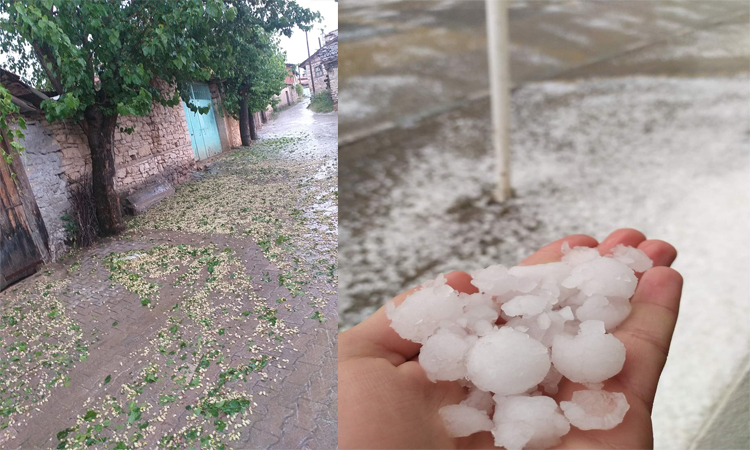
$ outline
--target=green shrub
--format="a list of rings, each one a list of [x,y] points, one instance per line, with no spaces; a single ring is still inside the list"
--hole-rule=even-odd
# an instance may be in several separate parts
[[[317,93],[313,95],[309,106],[307,107],[316,112],[320,113],[324,113],[333,111],[333,103],[327,91],[323,91]]]
[[[303,92],[304,94],[303,88],[301,84],[296,84],[295,87],[295,89],[299,97],[303,97]]]

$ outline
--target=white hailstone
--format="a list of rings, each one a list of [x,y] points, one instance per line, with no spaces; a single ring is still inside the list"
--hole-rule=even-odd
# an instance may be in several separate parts
[[[479,320],[474,323],[472,328],[474,332],[475,332],[477,336],[484,336],[492,331],[494,327],[493,323],[491,323],[485,320]]]
[[[479,291],[493,296],[502,295],[508,292],[516,289],[517,280],[514,276],[510,275],[508,270],[505,266],[499,265],[493,265],[472,273],[472,283]]]
[[[545,393],[549,395],[555,395],[558,391],[558,386],[563,377],[563,375],[553,366],[551,366],[549,371],[545,377],[540,384],[541,384],[544,389]]]
[[[541,382],[549,370],[550,364],[548,349],[525,333],[513,329],[509,327],[503,327],[480,338],[469,351],[467,357],[467,377],[480,389],[502,395],[519,394]]]
[[[574,392],[571,401],[564,401],[559,404],[565,415],[573,426],[582,430],[610,430],[622,422],[629,407],[626,397],[623,393],[594,390],[583,390]]]
[[[543,313],[537,316],[537,325],[541,328],[539,329],[548,330],[551,324],[551,320],[549,314]]]
[[[605,334],[604,322],[592,320],[580,323],[579,333],[575,336],[564,334],[557,335],[553,341],[551,359],[556,369],[571,381],[582,383],[598,383],[610,378],[620,372],[625,360],[625,347],[617,338],[610,334]]]
[[[444,329],[440,329],[437,333],[428,338],[420,351],[419,358],[419,362],[425,371],[427,376],[431,381],[444,380],[453,381],[464,377],[466,370],[465,361],[465,357],[470,345],[464,338]]]
[[[489,294],[476,293],[470,295],[461,293],[460,297],[465,303],[463,315],[460,318],[466,322],[463,326],[471,329],[475,329],[476,323],[482,321],[491,324],[495,323],[499,315],[497,306]],[[480,325],[482,328],[484,325]]]
[[[560,411],[556,402],[552,398],[545,396],[512,396],[504,397],[495,395],[496,405],[493,420],[494,424],[493,433],[495,440],[495,445],[504,447],[508,450],[520,450],[524,448],[548,448],[561,442],[560,437],[568,433],[570,429],[570,423]]]
[[[544,319],[541,315],[534,318],[528,318],[516,317],[509,320],[506,325],[516,329],[519,327],[523,327],[520,331],[524,332],[547,347],[551,347],[555,336],[566,331],[568,324],[571,324],[569,329],[571,333],[577,333],[579,321],[574,320],[572,311],[568,306],[562,309],[543,313]]]
[[[447,284],[444,276],[440,275],[436,279],[423,284],[420,289],[407,297],[397,308],[391,300],[386,306],[386,315],[391,321],[391,326],[402,338],[423,344],[431,334],[432,335],[439,326],[441,321],[454,319],[460,317],[463,312],[463,303],[456,292]]]
[[[532,318],[514,317],[507,321],[505,326],[512,328],[517,331],[525,333],[535,340],[540,341],[546,333],[546,330],[540,327],[536,318]]]
[[[571,306],[579,306],[583,304],[589,297],[578,290],[575,294],[568,297],[564,303],[564,305]]]
[[[577,247],[571,249],[568,243],[564,242],[561,247],[561,250],[563,254],[562,261],[573,266],[595,259],[600,258],[601,256],[597,248],[593,248],[581,246]]]
[[[566,320],[574,320],[574,315],[570,307],[568,306],[567,306],[558,310],[559,315]]]
[[[602,257],[588,261],[574,267],[570,276],[563,281],[563,286],[570,288],[576,288],[588,296],[598,295],[630,298],[635,291],[637,280],[632,270],[625,264],[614,259]]]
[[[521,316],[526,317],[535,316],[541,313],[546,309],[548,302],[544,297],[542,297],[531,295],[519,295],[501,306],[501,310],[510,317]]]
[[[615,297],[609,298],[602,296],[592,296],[585,301],[581,306],[577,308],[575,314],[578,320],[582,321],[595,320],[599,320],[604,323],[606,331],[612,331],[629,315],[632,308],[628,299],[619,298]]]
[[[453,437],[464,437],[479,432],[492,430],[493,426],[493,422],[486,412],[477,409],[463,404],[443,406],[438,412],[441,417],[449,435]]]
[[[623,244],[619,244],[612,249],[612,257],[617,260],[622,262],[627,265],[636,272],[644,272],[652,267],[653,263],[646,253],[639,249],[625,246]]]
[[[460,404],[472,407],[489,414],[494,406],[494,401],[491,393],[482,390],[473,385],[469,386],[469,393],[466,399],[463,400]]]
[[[536,289],[522,291],[519,289],[520,292],[529,292],[533,291],[541,295],[555,299],[562,297],[566,298],[572,292],[568,289],[564,288],[559,284],[570,275],[571,269],[570,265],[562,262],[522,266],[515,266],[508,270],[510,274],[516,276],[520,280],[518,284],[522,284],[527,288],[533,284]]]
[[[393,328],[403,337],[423,344],[418,360],[430,380],[451,380],[468,389],[468,396],[459,404],[441,408],[440,413],[451,436],[466,436],[491,429],[497,444],[509,450],[528,448],[547,448],[558,444],[572,424],[582,429],[609,429],[621,422],[629,407],[622,394],[602,391],[603,382],[621,371],[625,360],[625,347],[609,331],[614,329],[631,313],[630,299],[638,282],[634,271],[647,270],[652,264],[644,252],[626,247],[614,247],[611,255],[601,256],[596,248],[571,248],[564,243],[562,262],[548,264],[508,268],[498,265],[476,272],[472,282],[481,292],[474,294],[458,293],[448,286],[443,275],[426,283],[399,306],[389,303],[385,310]],[[589,390],[575,392],[571,401],[562,403],[564,415],[550,396],[556,394],[563,377],[586,386]],[[506,322],[504,326],[497,327],[498,317]]]

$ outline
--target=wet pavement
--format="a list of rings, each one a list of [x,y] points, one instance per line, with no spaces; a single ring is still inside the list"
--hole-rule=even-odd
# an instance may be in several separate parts
[[[338,112],[324,113],[316,113],[307,108],[310,102],[309,98],[304,98],[297,104],[285,110],[280,114],[279,119],[263,127],[259,134],[261,138],[266,139],[288,136],[293,136],[297,133],[303,132],[308,134],[309,143],[305,147],[303,156],[320,159],[325,157],[330,165],[336,163],[338,156]],[[289,153],[289,158],[299,158],[300,154]],[[332,173],[337,173],[337,169],[333,169]]]
[[[0,294],[0,383],[0,447],[11,449],[64,448],[334,448],[337,440],[336,340],[337,236],[336,202],[335,142],[331,137],[336,118],[310,116],[299,105],[283,112],[261,132],[261,140],[216,157],[195,181],[178,187],[176,194],[129,222],[128,232],[62,259]]]
[[[747,179],[750,105],[750,6],[745,2],[631,2],[545,1],[513,2],[510,9],[512,94],[512,181],[516,197],[501,206],[491,200],[494,161],[490,149],[489,110],[483,1],[342,1],[341,142],[341,186],[342,195],[340,323],[345,328],[357,323],[392,296],[444,271],[477,269],[497,262],[512,265],[545,243],[570,233],[589,233],[600,240],[615,227],[636,227],[652,237],[671,241],[681,252],[675,266],[687,279],[681,315],[653,413],[657,448],[689,449],[746,360],[748,332],[744,318],[734,319],[733,311],[742,310],[747,284],[740,272],[750,266],[746,253],[731,250],[750,245],[742,225],[750,219]]]

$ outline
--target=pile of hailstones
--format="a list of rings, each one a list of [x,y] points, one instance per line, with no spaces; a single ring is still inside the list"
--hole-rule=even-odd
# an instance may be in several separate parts
[[[585,247],[571,248],[564,242],[562,262],[507,268],[501,265],[494,265],[472,274],[472,283],[480,292],[473,294],[459,293],[447,285],[442,275],[426,283],[397,307],[391,302],[385,307],[392,327],[403,338],[422,344],[418,361],[431,381],[457,380],[468,388],[468,396],[459,404],[442,407],[440,414],[450,436],[459,437],[491,430],[496,445],[512,450],[525,448],[547,448],[559,444],[572,425],[582,430],[609,430],[621,423],[629,407],[624,394],[602,390],[603,382],[620,372],[625,360],[625,346],[611,333],[631,312],[630,299],[637,285],[636,272],[643,272],[652,267],[652,261],[639,249],[617,245],[609,255],[601,256],[597,249]],[[557,402],[547,395],[556,394],[562,377],[587,387],[573,393],[571,401]]]

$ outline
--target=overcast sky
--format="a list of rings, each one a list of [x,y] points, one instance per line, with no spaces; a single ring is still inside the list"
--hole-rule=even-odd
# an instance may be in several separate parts
[[[314,53],[318,48],[318,38],[322,30],[327,33],[338,28],[338,3],[333,0],[296,0],[299,5],[321,13],[322,18],[322,22],[315,25],[314,29],[308,33],[310,48],[310,54]],[[308,57],[304,32],[296,28],[290,38],[282,36],[280,40],[281,47],[286,53],[286,62],[296,64],[303,62]]]

